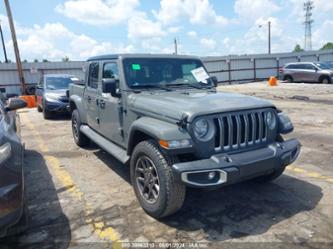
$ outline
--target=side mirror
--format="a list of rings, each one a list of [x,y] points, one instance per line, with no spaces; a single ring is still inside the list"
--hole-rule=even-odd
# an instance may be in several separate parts
[[[218,80],[216,76],[212,76],[211,79],[214,86],[215,87],[219,86],[218,85]]]
[[[25,108],[27,105],[27,103],[23,100],[19,98],[10,98],[7,105],[6,107],[5,105],[5,109],[7,112],[10,111],[19,110],[17,109]]]
[[[105,93],[109,93],[114,97],[119,97],[121,96],[119,92],[118,91],[119,80],[113,79],[103,79],[102,82],[102,92]]]

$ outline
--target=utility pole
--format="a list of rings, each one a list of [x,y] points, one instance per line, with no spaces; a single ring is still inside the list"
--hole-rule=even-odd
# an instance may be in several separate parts
[[[305,24],[305,31],[304,48],[306,50],[312,50],[312,25],[314,21],[312,18],[312,10],[314,7],[314,2],[309,0],[310,1],[308,1],[304,3],[305,19],[304,26]]]
[[[4,40],[3,33],[1,25],[1,19],[0,22],[0,32],[1,38],[3,49],[5,60],[6,63],[8,63],[8,61],[6,49]]]
[[[178,53],[178,47],[177,38],[175,38],[174,41],[174,46],[175,52],[174,52],[176,56]]]
[[[9,0],[4,0],[4,1],[6,8],[8,18],[11,31],[12,38],[15,55],[17,68],[19,76],[19,78],[22,90],[22,94],[25,94],[26,87],[23,73],[21,60],[20,57],[17,41],[15,29],[12,15],[9,3]]]
[[[271,21],[268,21],[268,54],[271,54]]]
[[[268,21],[268,54],[271,54],[271,21]],[[261,24],[257,27],[262,28],[263,26],[263,24]]]

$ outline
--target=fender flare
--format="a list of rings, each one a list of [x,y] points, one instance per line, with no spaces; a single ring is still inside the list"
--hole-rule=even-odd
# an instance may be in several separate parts
[[[69,99],[70,109],[71,114],[74,109],[73,107],[73,103],[79,113],[80,118],[82,123],[87,123],[86,116],[87,115],[84,115],[85,112],[83,104],[82,98],[76,95],[71,95]]]
[[[128,143],[128,154],[131,154],[138,140],[135,136],[139,133],[142,134],[157,141],[160,140],[172,140],[191,139],[191,138],[187,131],[183,129],[176,124],[171,123],[153,118],[149,117],[143,117],[134,121],[131,126],[129,130]],[[139,142],[143,140],[139,140]]]

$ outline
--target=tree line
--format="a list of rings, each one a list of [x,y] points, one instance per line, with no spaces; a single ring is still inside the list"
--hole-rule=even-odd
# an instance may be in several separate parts
[[[325,44],[325,46],[324,44],[322,48],[319,49],[322,50],[332,50],[333,48],[333,42],[329,42]],[[298,44],[297,43],[293,51],[291,52],[302,52],[305,50]]]

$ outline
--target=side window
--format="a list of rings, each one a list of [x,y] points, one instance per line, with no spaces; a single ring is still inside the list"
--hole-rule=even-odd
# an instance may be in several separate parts
[[[297,64],[296,67],[296,69],[306,69],[306,68],[305,64]]]
[[[298,68],[296,64],[291,64],[286,67],[288,69],[297,69]]]
[[[306,69],[311,70],[315,70],[315,67],[311,64],[307,64],[305,65]]]
[[[98,88],[99,72],[99,63],[97,62],[92,62],[89,67],[89,71],[88,86],[92,88],[96,89]]]
[[[105,63],[103,69],[103,79],[119,79],[119,74],[118,65],[115,63]]]

